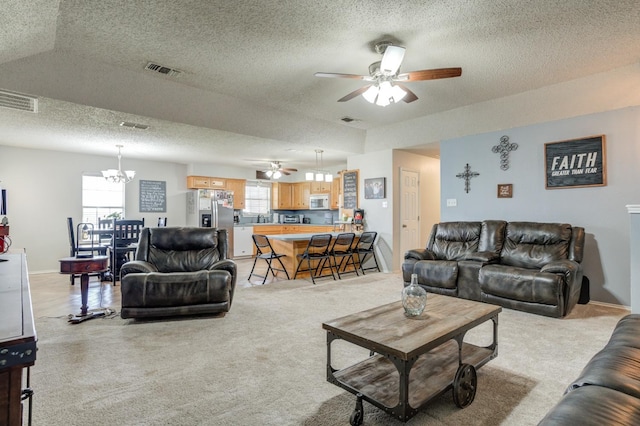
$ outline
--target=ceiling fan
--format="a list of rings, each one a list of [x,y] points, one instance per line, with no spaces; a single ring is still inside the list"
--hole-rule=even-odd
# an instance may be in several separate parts
[[[400,66],[403,60],[405,52],[404,47],[394,45],[388,41],[383,41],[375,44],[376,52],[383,55],[381,61],[374,62],[369,67],[369,75],[362,75],[318,72],[313,75],[320,77],[360,79],[371,83],[346,95],[337,101],[344,102],[361,95],[369,102],[380,106],[384,106],[401,101],[409,103],[419,98],[402,83],[456,77],[461,76],[462,68],[445,68],[414,71],[405,73],[399,73]]]
[[[284,168],[279,161],[271,161],[269,166],[266,170],[258,171],[264,174],[268,179],[272,178],[275,179],[279,179],[283,175],[289,175],[293,172],[297,172],[298,170],[294,168]]]

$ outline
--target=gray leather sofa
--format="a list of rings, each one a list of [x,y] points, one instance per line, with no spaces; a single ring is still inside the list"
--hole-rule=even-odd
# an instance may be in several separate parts
[[[417,274],[419,284],[430,292],[491,303],[510,308],[553,317],[562,317],[568,314],[579,299],[583,274],[582,263],[584,244],[584,229],[567,224],[528,222],[509,222],[497,220],[489,220],[480,222],[449,222],[434,224],[426,248],[409,250],[406,254],[402,269],[405,286],[410,283],[411,274]]]
[[[567,426],[572,425],[591,426],[614,425],[640,425],[640,314],[629,314],[618,322],[607,345],[589,361],[577,379],[568,387],[560,401],[546,415],[538,425],[544,426]]]
[[[229,312],[236,284],[237,269],[234,261],[227,259],[228,243],[226,230],[213,228],[197,228],[168,227],[164,228],[143,228],[134,260],[123,265],[121,270],[122,318],[139,318]]]

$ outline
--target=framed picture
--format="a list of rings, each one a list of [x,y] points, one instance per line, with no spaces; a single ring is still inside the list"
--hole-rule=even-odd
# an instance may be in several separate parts
[[[585,187],[606,186],[606,161],[605,138],[604,134],[584,138],[548,143],[544,145],[545,155],[546,189],[551,189]]]
[[[386,178],[382,177],[378,178],[365,179],[364,182],[365,199],[382,199],[386,198],[385,189]]]
[[[497,198],[512,198],[513,194],[513,184],[498,184],[497,187]]]

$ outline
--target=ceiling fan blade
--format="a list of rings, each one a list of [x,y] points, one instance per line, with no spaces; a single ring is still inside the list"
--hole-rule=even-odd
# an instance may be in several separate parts
[[[336,78],[347,78],[363,80],[369,79],[372,77],[368,76],[351,74],[335,73],[334,73],[317,72],[313,75],[317,77]]]
[[[403,102],[409,103],[414,101],[418,99],[417,95],[409,89],[404,85],[397,83],[395,85],[403,89],[406,93],[406,94],[402,99]]]
[[[405,53],[405,48],[400,46],[388,45],[386,48],[381,61],[380,67],[380,71],[386,74],[391,75],[395,75],[400,67]]]
[[[350,93],[339,99],[338,102],[345,102],[350,100],[365,92],[372,85],[367,85]]]
[[[281,169],[281,170],[289,172],[296,172],[299,170],[295,168],[285,168]]]
[[[462,72],[462,68],[443,68],[439,69],[435,69],[414,71],[398,75],[398,80],[403,81],[420,81],[438,79],[446,78],[459,77]]]

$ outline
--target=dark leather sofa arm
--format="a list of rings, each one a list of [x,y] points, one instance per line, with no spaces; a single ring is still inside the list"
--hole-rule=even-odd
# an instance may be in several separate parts
[[[120,270],[121,278],[131,273],[143,273],[158,272],[156,266],[148,262],[139,260],[133,260],[123,264]]]
[[[410,259],[417,260],[436,260],[434,253],[426,249],[411,249],[405,253],[404,259],[406,260]]]
[[[485,251],[483,252],[476,252],[466,255],[464,260],[476,261],[484,263],[498,263],[500,256],[494,252]]]
[[[229,292],[230,297],[229,300],[229,306],[231,306],[235,289],[236,284],[237,272],[237,266],[234,261],[229,259],[224,259],[226,260],[221,260],[212,265],[209,270],[213,271],[214,270],[223,270],[228,271],[232,278],[231,286]]]
[[[559,274],[563,274],[565,277],[565,281],[570,284],[576,281],[579,273],[581,274],[582,269],[581,265],[574,261],[570,260],[560,260],[556,261],[553,261],[545,265],[541,268],[541,272],[555,273]],[[581,275],[579,278],[581,279]]]

